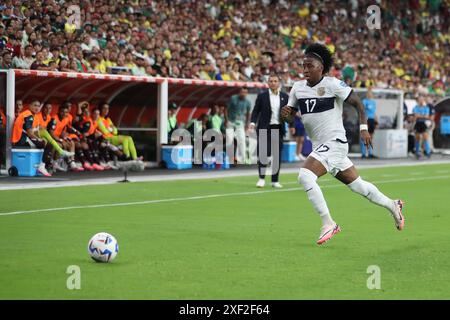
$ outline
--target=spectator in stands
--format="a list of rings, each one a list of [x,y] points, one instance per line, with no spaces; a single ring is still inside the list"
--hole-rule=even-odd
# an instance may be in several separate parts
[[[122,59],[113,58],[129,51],[141,53],[149,65],[147,75],[155,71],[162,76],[203,78],[215,79],[218,72],[225,81],[224,70],[232,70],[231,79],[242,81],[264,79],[263,65],[278,71],[283,70],[285,61],[295,61],[302,57],[302,49],[312,42],[323,42],[336,54],[337,68],[331,71],[353,86],[375,86],[442,95],[450,92],[449,79],[448,44],[450,37],[448,32],[450,19],[446,1],[434,1],[417,9],[416,1],[406,1],[401,7],[395,2],[384,2],[380,4],[387,27],[373,32],[365,26],[366,9],[373,1],[365,0],[345,2],[339,1],[309,1],[309,6],[290,0],[276,3],[271,1],[253,2],[221,1],[212,5],[214,14],[204,8],[206,1],[124,2],[119,5],[110,1],[99,0],[92,5],[79,1],[71,1],[70,5],[80,5],[80,27],[67,19],[69,3],[48,5],[35,5],[27,0],[22,2],[13,9],[18,18],[3,13],[0,22],[0,51],[7,47],[15,48],[13,56],[20,58],[20,50],[31,44],[35,53],[45,52],[45,48],[61,47],[61,53],[71,60],[70,54],[76,52],[79,62],[87,58],[87,53],[98,54],[99,49],[110,51],[107,58],[112,64],[120,65]],[[298,80],[303,76],[294,62],[285,66],[293,80]],[[127,63],[131,65],[138,65],[138,56],[134,55]],[[344,65],[343,61],[361,61],[360,65],[352,64]],[[88,65],[80,65],[80,72],[89,72]],[[44,65],[48,65],[52,56],[44,56]],[[99,72],[117,72],[112,68],[104,68]],[[199,76],[200,65],[208,66]],[[130,74],[130,67],[119,72]]]
[[[79,65],[76,59],[72,59],[71,61],[70,59],[69,65],[69,69],[65,71],[72,72],[79,72],[83,71],[79,68]]]
[[[56,46],[53,46],[50,51],[51,53],[50,52],[51,57],[51,61],[53,61],[57,64],[59,65],[59,62],[61,58],[61,53],[60,55],[61,50],[60,47]]]
[[[100,62],[97,56],[95,55],[91,55],[88,60],[89,60],[88,71],[90,73],[101,73],[101,67]]]
[[[20,55],[15,56],[12,61],[13,67],[17,69],[30,69],[32,63],[33,63],[34,59],[32,55],[33,55],[33,48],[31,45],[27,45],[23,51],[21,48]]]
[[[251,104],[247,97],[248,93],[248,87],[241,87],[239,94],[233,95],[228,104],[225,117],[226,135],[226,140],[227,144],[233,144],[236,137],[237,142],[236,161],[242,165],[246,160],[246,133],[249,124]],[[227,146],[227,150],[229,150],[230,146]]]
[[[244,80],[244,76],[240,73],[240,69],[239,62],[234,62],[232,66],[231,76],[232,80],[237,81],[242,81]]]
[[[70,68],[69,61],[65,58],[61,58],[59,62],[58,69],[58,71],[67,72],[72,72],[77,71]]]
[[[36,60],[31,64],[30,69],[33,70],[38,70],[51,71],[51,68],[47,65],[44,62],[45,56],[44,58],[44,53],[41,51],[36,53]]]
[[[11,69],[13,68],[12,59],[12,54],[9,50],[5,50],[2,55],[2,60],[0,64],[0,69]]]
[[[46,141],[38,136],[39,123],[35,119],[35,115],[41,110],[41,105],[39,101],[35,100],[30,103],[29,110],[22,111],[14,121],[12,136],[11,141],[13,146],[18,147],[23,147],[44,149],[43,158],[43,162],[39,164],[37,171],[45,176],[52,176],[46,169],[46,165],[51,164],[51,154],[52,150],[51,145],[47,145]]]

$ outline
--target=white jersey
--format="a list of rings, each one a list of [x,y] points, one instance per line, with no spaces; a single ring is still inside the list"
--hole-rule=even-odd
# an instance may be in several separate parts
[[[325,76],[319,83],[312,87],[308,86],[306,80],[299,81],[295,82],[291,90],[288,105],[300,111],[302,120],[306,131],[312,142],[314,147],[325,142],[338,139],[342,141],[346,141],[346,132],[344,128],[342,115],[343,111],[343,103],[349,96],[353,90],[342,81],[334,77]]]

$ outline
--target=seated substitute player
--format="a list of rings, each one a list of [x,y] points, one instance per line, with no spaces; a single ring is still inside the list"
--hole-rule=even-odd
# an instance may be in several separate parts
[[[67,115],[69,115],[69,107],[64,103],[59,109],[57,114],[53,117],[48,125],[48,130],[52,137],[65,150],[69,151],[73,154],[75,151],[75,143],[69,136],[69,134],[75,134],[78,132],[74,129],[70,125],[71,118]],[[69,166],[72,171],[84,171],[83,167],[77,165],[73,156],[67,158],[67,162]]]
[[[109,103],[102,103],[100,106],[100,117],[98,121],[98,128],[102,133],[105,139],[111,142],[114,146],[122,145],[123,151],[126,158],[125,160],[143,160],[140,158],[138,158],[134,142],[131,136],[123,135],[119,135],[117,129],[114,125],[110,117],[108,116],[109,112]]]
[[[17,101],[16,99],[15,113],[15,117],[16,119],[23,110],[24,112],[23,108],[24,110],[23,101],[19,99]]]
[[[103,167],[105,164],[112,169],[117,170],[120,168],[116,164],[116,158],[119,159],[123,157],[122,151],[117,147],[113,145],[107,140],[103,136],[102,132],[98,129],[98,125],[100,116],[100,109],[96,108],[92,110],[91,116],[92,124],[87,133],[87,137],[91,147],[91,144],[94,149],[98,149],[100,161],[101,161]]]
[[[0,110],[0,129],[2,129],[6,128],[6,116],[3,111],[1,107]]]
[[[47,143],[51,145],[58,155],[67,158],[75,155],[74,154],[62,149],[59,144],[55,141],[47,130],[47,129],[52,118],[51,115],[52,108],[52,104],[48,102],[45,102],[40,112],[35,115],[36,119],[39,129],[38,133],[40,138],[44,139]]]
[[[87,138],[89,130],[92,126],[92,120],[90,116],[89,108],[89,104],[86,100],[78,104],[77,113],[73,121],[73,126],[80,132],[79,139],[76,143],[76,148],[81,148],[81,153],[79,153],[79,157],[82,161],[84,169],[92,171],[93,170],[102,171],[106,169],[101,165],[95,149],[93,147],[89,142]]]
[[[6,116],[2,110],[1,106],[0,108],[0,166],[5,156],[5,144],[6,126]]]
[[[98,129],[98,120],[100,117],[100,110],[97,108],[93,109],[91,114],[88,102],[83,102],[79,104],[79,110],[76,118],[78,122],[77,123],[78,129],[82,134],[82,140],[87,142],[93,164],[96,164],[102,167],[106,170],[113,169],[117,170],[118,168],[112,160],[111,154],[120,158],[124,155],[118,148],[110,144],[107,140],[103,138],[103,134]]]
[[[299,173],[298,180],[303,186],[309,199],[322,219],[322,227],[317,244],[322,244],[341,231],[340,227],[332,218],[321,190],[316,180],[328,172],[345,184],[354,192],[362,195],[372,202],[388,209],[394,219],[396,227],[400,230],[404,229],[403,200],[393,200],[387,197],[372,184],[362,179],[348,157],[348,145],[342,117],[344,100],[358,108],[360,121],[360,134],[366,146],[372,145],[364,111],[364,107],[357,95],[343,81],[324,75],[329,71],[333,61],[331,53],[326,46],[317,43],[311,45],[306,49],[303,64],[305,80],[295,82],[291,90],[288,105],[282,108],[282,116],[291,122],[296,112],[300,112],[306,131],[313,144],[313,151],[307,158]]]
[[[89,160],[89,148],[87,144],[82,142],[80,133],[73,125],[73,117],[71,113],[72,105],[71,101],[65,101],[62,105],[63,107],[67,107],[69,111],[67,115],[68,120],[67,121],[67,126],[65,130],[67,134],[65,139],[73,141],[75,147],[76,161],[75,163],[78,167],[78,163],[80,163],[80,166],[85,170],[91,171],[96,170],[102,171],[103,170],[92,166]]]
[[[44,149],[43,158],[43,162],[39,164],[37,171],[45,176],[52,176],[46,169],[46,165],[51,165],[52,146],[43,139],[39,137],[39,125],[35,115],[41,110],[41,105],[39,101],[35,100],[30,103],[29,109],[19,113],[14,122],[11,140],[13,146],[24,147],[29,147],[33,148]]]

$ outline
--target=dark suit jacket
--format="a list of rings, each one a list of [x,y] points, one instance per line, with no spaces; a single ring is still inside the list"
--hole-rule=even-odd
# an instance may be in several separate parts
[[[258,95],[251,115],[251,122],[256,123],[256,129],[268,129],[270,125],[270,121],[272,116],[272,111],[271,107],[270,102],[269,90],[266,90]],[[281,126],[281,131],[280,135],[282,138],[285,134],[285,128],[283,120],[281,120],[281,108],[287,105],[289,97],[289,95],[284,92],[280,91],[280,114],[278,114],[279,119]]]

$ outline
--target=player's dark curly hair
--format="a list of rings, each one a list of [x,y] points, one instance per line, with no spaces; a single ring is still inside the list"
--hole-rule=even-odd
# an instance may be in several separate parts
[[[327,47],[326,46],[319,43],[315,43],[310,45],[305,49],[305,55],[313,57],[321,61],[324,67],[323,72],[324,74],[328,72],[333,64],[333,58],[331,53]]]

